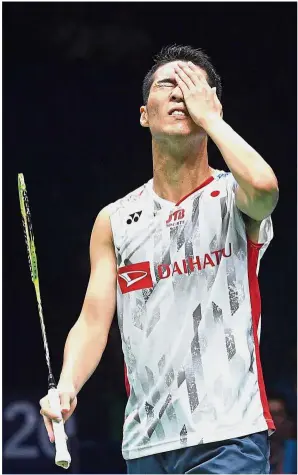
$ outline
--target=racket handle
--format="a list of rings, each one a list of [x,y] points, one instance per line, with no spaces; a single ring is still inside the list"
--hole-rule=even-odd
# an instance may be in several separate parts
[[[55,460],[55,464],[65,469],[68,469],[70,465],[71,459],[67,446],[65,430],[64,429],[64,421],[62,420],[58,422],[53,421],[53,428],[55,439],[56,453]],[[56,413],[61,415],[61,411],[59,393],[56,388],[51,388],[48,392],[48,396],[51,409]]]

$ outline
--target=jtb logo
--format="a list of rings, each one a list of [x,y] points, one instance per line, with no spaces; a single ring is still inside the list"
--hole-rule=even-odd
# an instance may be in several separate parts
[[[149,262],[143,262],[141,263],[133,264],[119,268],[118,271],[118,281],[122,294],[129,292],[141,289],[149,288],[153,288],[153,283],[150,271],[150,266]]]
[[[185,210],[183,209],[179,209],[170,214],[168,220],[166,222],[167,225],[173,222],[175,222],[184,219],[185,214]]]

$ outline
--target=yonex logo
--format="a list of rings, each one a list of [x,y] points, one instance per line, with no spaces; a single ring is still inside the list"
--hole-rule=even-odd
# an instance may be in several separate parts
[[[149,261],[125,266],[118,269],[118,281],[122,294],[133,291],[153,287],[153,283],[150,270],[150,265]]]
[[[132,224],[130,223],[136,222],[138,221],[142,213],[142,211],[138,211],[138,212],[133,213],[129,215],[129,217],[126,222],[128,224]]]

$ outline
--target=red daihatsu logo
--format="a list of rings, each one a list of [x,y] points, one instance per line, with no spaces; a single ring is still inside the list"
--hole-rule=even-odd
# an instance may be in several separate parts
[[[137,290],[153,287],[153,283],[150,271],[150,266],[149,261],[121,267],[118,270],[118,281],[122,294]]]

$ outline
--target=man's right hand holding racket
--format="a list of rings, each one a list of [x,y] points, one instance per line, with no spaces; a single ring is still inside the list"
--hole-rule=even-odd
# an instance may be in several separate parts
[[[91,236],[90,247],[91,271],[87,290],[81,314],[69,333],[65,345],[63,367],[57,388],[59,392],[60,402],[60,414],[51,408],[48,394],[40,400],[41,412],[50,441],[54,443],[53,421],[61,420],[61,414],[65,422],[71,416],[77,406],[77,395],[82,387],[97,367],[106,346],[109,332],[116,306],[116,284],[117,272],[116,259],[109,216],[105,207],[99,214],[95,222]]]
[[[55,439],[54,434],[53,425],[52,421],[59,422],[61,421],[61,415],[65,423],[71,416],[75,409],[77,404],[77,400],[76,393],[73,387],[66,388],[62,388],[58,386],[57,389],[59,392],[61,410],[61,414],[56,412],[51,408],[49,399],[48,395],[44,397],[40,400],[40,404],[41,408],[40,412],[43,417],[44,422],[48,435],[50,442],[54,443]]]

